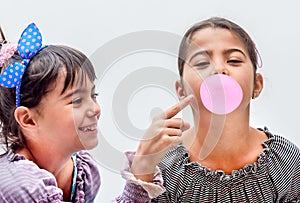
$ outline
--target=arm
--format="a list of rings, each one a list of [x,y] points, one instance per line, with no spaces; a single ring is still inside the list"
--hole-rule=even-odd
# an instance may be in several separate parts
[[[189,124],[178,118],[173,118],[174,116],[189,104],[190,104],[194,96],[188,96],[180,102],[153,119],[153,122],[146,132],[137,149],[136,153],[127,154],[128,159],[127,168],[122,173],[123,176],[127,181],[122,195],[115,200],[118,202],[150,202],[152,198],[155,198],[164,192],[163,181],[161,174],[157,166],[170,148],[177,145],[182,142],[182,138],[180,136],[183,130],[189,129]]]
[[[155,168],[161,161],[170,148],[174,147],[182,142],[182,131],[189,129],[190,125],[181,119],[177,118],[172,118],[176,115],[189,104],[191,103],[194,97],[191,95],[182,100],[177,104],[168,109],[160,115],[154,118],[152,123],[146,132],[143,138],[140,142],[136,153],[133,160],[131,169],[136,178],[148,182],[152,182]]]
[[[116,202],[124,203],[129,202],[138,202],[136,203],[143,202],[151,202],[151,199],[156,197],[163,193],[165,190],[163,186],[163,179],[160,171],[158,167],[155,168],[154,175],[151,181],[152,182],[148,182],[137,179],[131,171],[132,160],[134,159],[135,153],[133,152],[126,152],[125,154],[126,156],[125,167],[122,171],[122,177],[127,181],[122,194],[113,201]]]
[[[297,162],[296,167],[294,169],[292,177],[290,189],[290,193],[289,198],[292,199],[288,202],[295,203],[299,203],[300,201],[300,179],[299,181],[300,175],[300,154],[298,153],[296,158]]]

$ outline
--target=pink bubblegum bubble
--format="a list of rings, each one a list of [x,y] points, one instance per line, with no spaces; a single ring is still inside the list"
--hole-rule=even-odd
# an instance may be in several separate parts
[[[238,82],[231,77],[223,74],[215,74],[217,75],[212,75],[206,78],[203,81],[200,88],[200,94],[203,105],[210,111],[215,114],[223,115],[228,114],[235,110],[240,104],[242,100],[243,94],[242,90]]]

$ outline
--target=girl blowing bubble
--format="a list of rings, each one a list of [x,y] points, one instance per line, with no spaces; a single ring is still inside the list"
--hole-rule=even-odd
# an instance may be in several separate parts
[[[131,185],[126,185],[124,190],[136,192],[136,202],[296,202],[300,201],[300,156],[299,149],[292,143],[283,137],[271,133],[267,128],[259,129],[251,127],[249,123],[250,101],[258,97],[263,89],[263,76],[257,72],[258,62],[258,54],[254,43],[247,33],[238,25],[226,19],[214,17],[195,24],[185,34],[180,46],[179,52],[178,65],[180,80],[176,82],[176,90],[181,103],[169,109],[154,119],[135,153],[129,153],[133,159],[131,169],[135,176],[132,177]],[[188,124],[181,120],[172,117],[190,103],[192,108],[194,123],[194,127],[187,130]],[[160,194],[154,197],[149,195],[156,186],[161,188]],[[153,185],[147,187],[141,186],[140,182],[147,182]],[[160,169],[155,171],[156,164]],[[163,181],[163,185],[158,183]]]
[[[100,109],[96,99],[95,86],[93,82],[96,78],[93,66],[86,56],[80,52],[72,48],[64,46],[42,46],[42,36],[35,24],[30,24],[23,32],[17,47],[9,42],[2,44],[1,50],[2,54],[0,84],[0,109],[1,137],[7,149],[6,153],[0,156],[0,172],[1,176],[0,187],[0,196],[1,202],[59,202],[63,201],[80,202],[93,202],[100,185],[100,176],[96,165],[89,153],[84,149],[93,149],[97,144],[97,124],[100,114]],[[8,52],[10,48],[14,52]]]

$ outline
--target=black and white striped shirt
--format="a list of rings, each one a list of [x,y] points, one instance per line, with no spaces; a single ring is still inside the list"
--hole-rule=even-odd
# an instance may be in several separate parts
[[[189,162],[189,154],[187,150],[184,146],[180,145],[170,150],[165,157],[163,161],[158,165],[161,170],[164,182],[165,192],[151,201],[154,202],[223,202],[296,202],[300,201],[300,153],[298,147],[286,139],[278,135],[273,135],[265,127],[264,132],[268,135],[269,139],[263,143],[264,150],[258,157],[257,161],[251,165],[247,165],[241,169],[232,171],[232,174],[227,175],[222,171],[213,171],[195,162]]]

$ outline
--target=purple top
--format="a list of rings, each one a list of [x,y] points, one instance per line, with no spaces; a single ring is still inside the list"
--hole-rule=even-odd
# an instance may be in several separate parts
[[[39,168],[34,162],[27,160],[24,156],[14,153],[11,149],[8,152],[0,156],[0,202],[41,202],[39,203],[47,202],[58,203],[63,201],[63,191],[58,187],[54,175],[46,170]],[[77,203],[83,203],[93,202],[96,196],[100,186],[100,175],[97,166],[88,151],[81,151],[77,153],[76,159],[77,167],[76,186],[75,195],[73,201]]]

